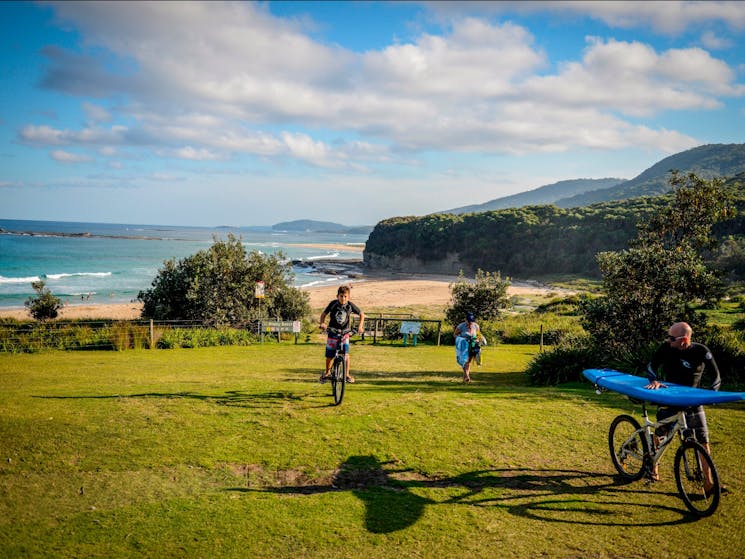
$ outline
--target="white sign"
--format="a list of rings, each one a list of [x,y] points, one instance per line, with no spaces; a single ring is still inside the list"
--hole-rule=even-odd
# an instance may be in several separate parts
[[[255,298],[264,298],[265,296],[265,283],[262,281],[258,281],[256,282],[255,291]]]
[[[420,333],[421,326],[421,322],[406,321],[401,322],[400,333],[403,334],[410,334],[415,335]]]

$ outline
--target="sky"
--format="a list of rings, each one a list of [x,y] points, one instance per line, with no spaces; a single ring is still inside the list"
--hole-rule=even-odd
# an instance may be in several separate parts
[[[268,225],[294,219],[315,219],[351,225],[371,225],[394,216],[423,215],[531,190],[560,180],[613,177],[631,179],[666,156],[708,143],[742,143],[745,120],[745,2],[557,2],[76,2],[0,2],[0,218],[115,223],[210,226]]]

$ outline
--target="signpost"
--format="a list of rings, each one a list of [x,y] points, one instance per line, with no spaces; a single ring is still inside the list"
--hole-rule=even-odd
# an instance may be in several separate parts
[[[408,340],[408,338],[411,334],[413,341],[413,346],[417,346],[417,337],[420,332],[421,328],[421,322],[415,321],[402,321],[400,329],[400,332],[403,336],[403,343],[406,347]]]
[[[263,329],[261,329],[261,320],[262,316],[261,307],[261,301],[265,296],[265,281],[256,281],[255,288],[255,298],[258,299],[259,305],[259,317],[260,343],[263,343]]]

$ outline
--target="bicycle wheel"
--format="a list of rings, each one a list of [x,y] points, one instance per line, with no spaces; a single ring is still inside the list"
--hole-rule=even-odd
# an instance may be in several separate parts
[[[697,516],[705,517],[714,513],[718,506],[721,493],[718,473],[711,457],[702,445],[692,440],[685,440],[676,452],[674,463],[676,483],[680,494],[687,508]],[[713,483],[712,489],[707,493],[704,488],[705,480],[705,474],[707,467]]]
[[[636,419],[628,415],[620,415],[613,420],[609,430],[608,441],[612,461],[619,474],[628,480],[640,480],[645,473],[645,466],[648,461],[648,445],[640,426]]]
[[[346,376],[346,371],[345,362],[343,357],[339,357],[334,360],[332,371],[332,392],[334,399],[335,405],[341,404],[345,392]]]

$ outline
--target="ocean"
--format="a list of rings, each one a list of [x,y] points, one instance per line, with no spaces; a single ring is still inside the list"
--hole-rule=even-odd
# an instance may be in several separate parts
[[[213,238],[226,239],[229,233],[241,238],[246,250],[272,254],[282,251],[288,260],[294,261],[295,286],[302,287],[323,284],[341,283],[349,277],[344,273],[349,267],[349,261],[362,261],[362,253],[358,248],[367,241],[367,235],[330,233],[274,231],[267,228],[237,227],[197,227],[10,220],[0,219],[0,308],[20,308],[33,293],[31,281],[44,280],[52,293],[68,304],[91,304],[124,303],[135,300],[140,290],[148,289],[166,260],[183,258],[208,248],[213,242]],[[327,273],[314,269],[310,264],[321,261],[328,265]],[[339,270],[331,269],[337,260],[340,264]]]

